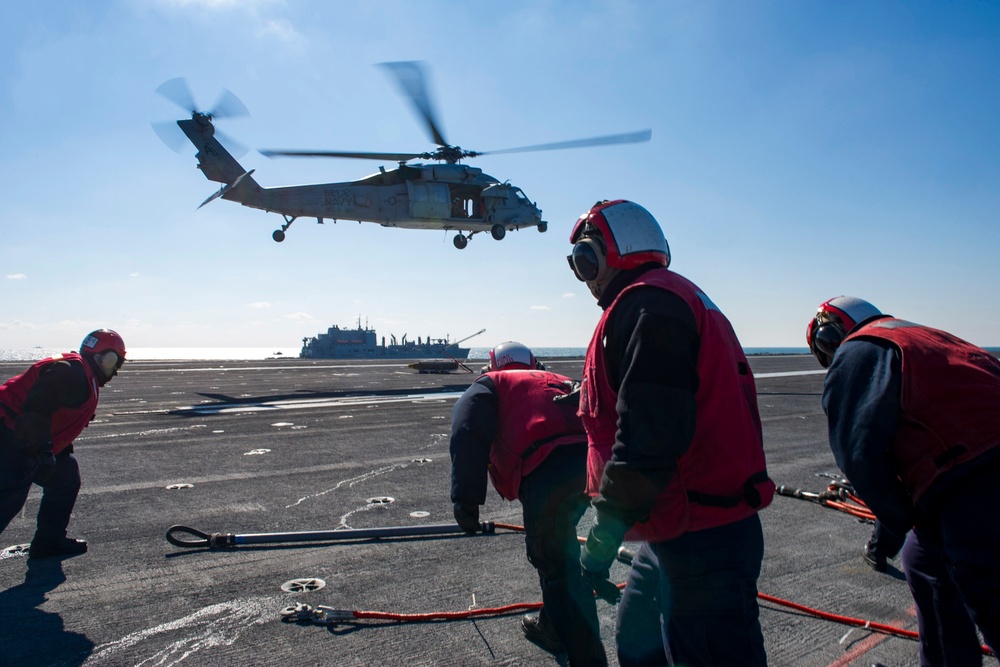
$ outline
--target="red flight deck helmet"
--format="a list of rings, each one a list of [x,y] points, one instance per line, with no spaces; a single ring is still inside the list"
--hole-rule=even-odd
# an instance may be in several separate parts
[[[570,235],[570,242],[574,244],[572,252],[567,258],[574,273],[580,281],[600,283],[614,269],[628,270],[653,261],[667,268],[670,263],[670,251],[661,227],[654,217],[642,206],[626,200],[604,201],[599,202],[578,219]]]
[[[123,340],[117,332],[109,329],[100,329],[92,332],[85,337],[80,348],[80,354],[86,358],[92,358],[105,375],[105,382],[115,376],[126,359],[126,348]]]
[[[870,303],[860,298],[848,296],[839,296],[825,302],[819,306],[815,315],[808,324],[806,340],[810,350],[824,368],[829,367],[834,355],[844,338],[861,322],[883,313]]]

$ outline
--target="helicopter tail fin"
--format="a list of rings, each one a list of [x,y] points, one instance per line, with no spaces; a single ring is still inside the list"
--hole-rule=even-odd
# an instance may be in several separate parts
[[[259,188],[243,167],[216,138],[214,126],[209,118],[197,117],[177,121],[178,125],[198,151],[196,155],[198,162],[198,168],[203,172],[207,179],[230,186],[235,186],[236,182],[242,180],[245,186],[255,186]]]

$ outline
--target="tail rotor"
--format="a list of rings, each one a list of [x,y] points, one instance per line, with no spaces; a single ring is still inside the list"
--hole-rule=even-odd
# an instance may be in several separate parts
[[[235,118],[249,116],[249,111],[243,102],[229,90],[223,88],[219,98],[214,107],[209,111],[201,111],[195,102],[188,83],[184,77],[178,77],[162,83],[154,92],[172,102],[190,114],[192,118],[203,124],[212,125],[214,130],[213,120]],[[173,121],[151,123],[152,129],[168,147],[178,153],[185,144],[186,138]],[[241,157],[247,153],[248,149],[238,142],[216,130],[214,134],[236,158]]]

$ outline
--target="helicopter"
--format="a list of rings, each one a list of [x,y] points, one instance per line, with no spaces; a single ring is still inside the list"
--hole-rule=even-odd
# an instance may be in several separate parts
[[[276,243],[284,241],[289,228],[298,218],[315,218],[317,222],[345,220],[376,223],[386,227],[456,231],[452,244],[462,250],[476,233],[489,232],[495,240],[502,240],[508,231],[535,227],[541,232],[548,230],[541,211],[518,186],[502,181],[460,161],[479,156],[650,141],[651,130],[483,152],[465,150],[446,141],[431,104],[423,65],[415,61],[381,63],[382,67],[392,76],[417,113],[437,148],[427,152],[413,153],[289,150],[258,150],[266,157],[330,157],[390,161],[398,163],[393,169],[380,166],[378,172],[355,181],[279,187],[262,187],[253,177],[254,169],[247,171],[218,139],[233,147],[235,143],[216,132],[214,120],[249,115],[245,105],[233,94],[225,90],[213,111],[199,111],[184,78],[175,78],[159,86],[155,91],[191,113],[190,117],[175,122],[197,150],[198,167],[209,180],[222,184],[219,190],[206,199],[199,208],[218,198],[281,215],[285,221],[271,236]],[[170,143],[162,126],[153,127],[165,142]],[[434,161],[430,164],[410,162],[418,159]]]

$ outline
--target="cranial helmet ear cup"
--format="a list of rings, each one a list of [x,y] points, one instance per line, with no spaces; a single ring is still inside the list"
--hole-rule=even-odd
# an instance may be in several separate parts
[[[609,272],[610,268],[607,263],[607,252],[604,244],[598,240],[591,239],[590,242],[595,246],[595,250],[598,260],[598,270],[596,278],[594,278],[593,282],[601,282],[606,278]]]
[[[599,282],[605,278],[608,273],[607,254],[604,244],[598,239],[591,237],[584,237],[574,244],[572,256],[575,269],[579,278],[587,282]]]
[[[839,321],[832,321],[821,324],[816,330],[813,339],[813,352],[823,367],[828,368],[837,350],[844,339],[846,334],[844,327]]]
[[[95,359],[98,365],[104,373],[110,375],[116,368],[118,364],[118,356],[114,351],[108,350],[96,356]]]

